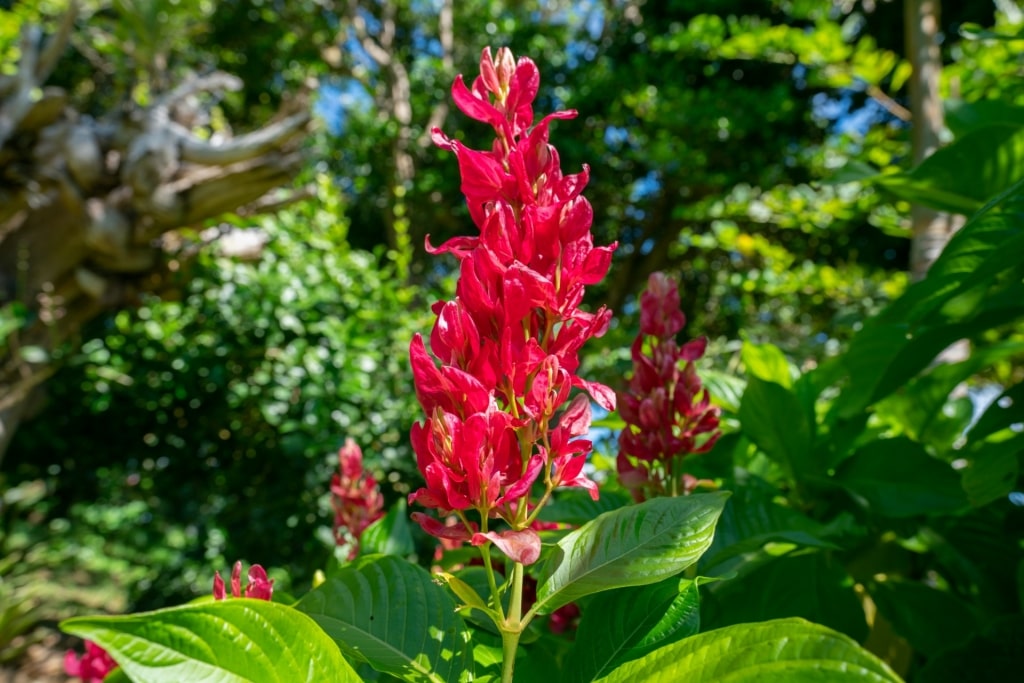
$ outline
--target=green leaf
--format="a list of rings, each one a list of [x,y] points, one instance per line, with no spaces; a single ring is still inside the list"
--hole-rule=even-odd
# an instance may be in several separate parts
[[[470,674],[470,654],[468,629],[456,612],[456,603],[444,588],[436,584],[424,569],[397,557],[376,555],[365,557],[344,567],[300,601],[296,607],[311,616],[350,658],[369,663],[374,669],[408,681],[452,682],[462,680]]]
[[[122,668],[118,667],[110,672],[103,680],[104,683],[132,683],[130,678],[127,675]]]
[[[870,594],[879,609],[891,623],[896,633],[906,638],[914,649],[929,657],[934,656],[966,641],[979,624],[977,617],[967,604],[952,594],[919,583],[891,580],[872,584],[869,589]]]
[[[850,419],[862,413],[872,402],[886,370],[910,339],[909,327],[901,322],[882,324],[877,323],[867,326],[851,340],[849,347],[836,361],[844,370],[849,382],[834,403],[829,413],[829,421],[834,422],[838,419]]]
[[[1006,124],[1024,128],[1024,107],[1015,105],[1006,100],[997,99],[983,100],[966,103],[961,100],[948,99],[944,102],[945,114],[945,122],[955,137],[961,137],[971,131],[994,124]]]
[[[813,425],[800,400],[794,393],[777,383],[763,380],[757,377],[750,377],[738,414],[743,432],[768,456],[783,467],[793,483],[818,469],[812,459],[813,435]]]
[[[946,463],[928,455],[921,445],[904,437],[874,441],[861,448],[852,456],[841,464],[835,476],[835,481],[869,506],[874,513],[886,517],[906,517],[924,514],[938,514],[956,511],[967,504],[957,473]]]
[[[675,575],[695,562],[711,544],[715,526],[729,493],[719,492],[674,498],[659,498],[603,514],[561,539],[539,573],[535,611],[544,614],[586,595],[614,588],[651,584]]]
[[[968,40],[987,40],[1010,41],[1024,41],[1024,30],[1019,31],[1015,34],[1006,34],[993,31],[973,22],[965,22],[959,26],[960,35]]]
[[[66,632],[95,642],[107,650],[134,683],[179,683],[183,681],[208,681],[212,683],[249,683],[253,681],[286,683],[361,680],[334,644],[312,619],[291,607],[266,601],[241,598],[197,603],[150,612],[120,616],[80,617],[62,621],[61,628]]]
[[[410,527],[406,502],[405,498],[400,498],[383,517],[379,519],[365,529],[360,539],[360,549],[364,555],[377,554],[404,556],[412,554],[416,549]]]
[[[700,599],[697,581],[673,577],[664,581],[646,586],[625,588],[597,595],[587,605],[579,624],[573,649],[569,653],[565,668],[571,681],[583,683],[596,680],[623,663],[639,658],[659,648],[695,634],[700,628]]]
[[[983,442],[972,448],[968,467],[963,471],[962,486],[972,505],[979,507],[1004,497],[1013,491],[1016,486],[1020,469],[1019,462],[1024,450],[1024,434],[1001,441]]]
[[[734,413],[738,412],[742,396],[745,390],[746,383],[743,379],[732,374],[711,369],[702,369],[700,373],[701,378],[713,402],[727,411]]]
[[[747,374],[769,382],[773,382],[782,386],[787,389],[792,387],[793,374],[788,361],[780,349],[772,344],[757,345],[745,340],[742,347],[741,355]]]
[[[713,543],[701,560],[700,573],[718,576],[752,569],[762,558],[751,556],[770,543],[785,543],[801,547],[838,548],[826,539],[829,529],[798,511],[775,502],[776,488],[742,470],[737,470],[736,490],[718,522]],[[726,584],[715,584],[715,590],[724,589]]]
[[[777,557],[744,576],[715,584],[715,590],[708,593],[703,610],[704,628],[713,628],[741,623],[788,617],[801,617],[844,633],[860,642],[869,634],[861,601],[854,590],[854,581],[840,562],[828,553],[816,552]]]
[[[847,636],[801,619],[784,619],[752,624],[740,624],[697,635],[659,649],[638,660],[624,664],[602,679],[600,683],[664,683],[668,681],[684,681],[688,683],[842,683],[899,682],[900,678],[886,665]]]
[[[995,619],[980,632],[961,646],[951,649],[930,660],[915,678],[915,683],[962,683],[966,681],[973,683],[1005,683],[1018,679],[1024,667],[1024,649],[1020,646],[1024,641],[1024,617],[1018,614]]]
[[[967,359],[958,363],[941,364],[909,382],[900,392],[889,397],[877,407],[879,412],[897,418],[910,437],[923,442],[932,442],[932,432],[941,425],[945,407],[949,405],[949,396],[957,386],[974,375],[992,366],[995,362],[1024,353],[1024,342],[1007,341],[984,349],[974,351]],[[959,434],[969,423],[970,412],[967,418],[955,431]]]
[[[979,287],[999,280],[1005,273],[1021,266],[1020,253],[1024,252],[1024,179],[994,198],[955,233],[930,269],[925,279],[912,285],[904,294],[887,308],[851,342],[851,346],[857,343],[858,338],[879,324],[906,326],[940,314],[951,301]]]
[[[900,198],[942,211],[970,215],[980,210],[988,199],[1024,178],[1024,129],[1016,125],[999,123],[973,130],[947,146],[938,150],[910,172],[879,176],[874,182]]]

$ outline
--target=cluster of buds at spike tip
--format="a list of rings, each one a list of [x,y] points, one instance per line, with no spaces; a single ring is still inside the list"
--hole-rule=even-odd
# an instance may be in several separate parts
[[[339,471],[332,476],[330,488],[332,505],[335,513],[333,529],[336,544],[350,546],[349,560],[354,559],[359,552],[359,539],[367,527],[383,516],[384,500],[376,481],[363,467],[363,458],[361,448],[349,437],[338,453]]]
[[[707,389],[703,387],[694,363],[704,355],[707,341],[702,337],[678,346],[675,337],[687,322],[681,309],[677,283],[662,273],[651,274],[640,302],[640,333],[631,348],[634,371],[627,391],[619,395],[619,412],[626,425],[621,433],[617,468],[621,482],[639,502],[653,495],[676,495],[687,492],[701,482],[679,471],[679,463],[685,456],[709,451],[719,437],[719,409],[711,404]]]
[[[270,601],[273,593],[273,580],[269,580],[265,570],[261,565],[256,564],[251,566],[247,574],[248,582],[244,589],[244,597]],[[241,584],[241,572],[242,566],[241,562],[236,562],[233,568],[230,581],[231,591],[230,595],[235,598],[243,597],[243,590]],[[213,585],[213,596],[215,600],[223,600],[227,598],[226,586],[218,571],[215,575]]]
[[[435,144],[456,154],[469,213],[480,234],[453,238],[437,249],[427,242],[429,253],[451,253],[461,262],[455,299],[433,305],[437,319],[430,335],[430,353],[419,334],[412,339],[410,354],[417,395],[427,418],[413,427],[411,439],[426,486],[410,495],[410,501],[435,510],[441,519],[453,513],[459,521],[452,527],[425,513],[414,513],[414,519],[432,536],[481,545],[490,541],[515,560],[527,565],[537,559],[541,540],[530,527],[542,505],[530,506],[531,489],[538,481],[545,487],[540,503],[558,486],[584,487],[596,499],[597,485],[584,474],[583,466],[592,444],[582,437],[590,430],[590,399],[613,411],[616,395],[607,387],[578,377],[579,350],[588,339],[605,333],[612,315],[605,307],[590,313],[580,308],[586,286],[599,282],[608,271],[615,244],[595,248],[590,230],[593,216],[591,205],[582,195],[590,171],[563,176],[557,151],[548,141],[551,121],[575,117],[575,111],[557,111],[534,125],[533,103],[541,80],[535,63],[501,48],[494,59],[487,48],[480,59],[480,75],[468,88],[460,75],[451,89],[454,101],[463,114],[492,126],[497,134],[490,150],[473,150],[436,129],[431,132]],[[489,531],[490,521],[501,518],[510,528],[500,533]],[[585,391],[569,399],[573,388]],[[474,510],[479,522],[467,515]]]

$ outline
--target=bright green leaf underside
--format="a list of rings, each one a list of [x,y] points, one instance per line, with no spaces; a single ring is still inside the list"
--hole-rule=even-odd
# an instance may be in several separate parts
[[[544,614],[586,595],[615,588],[651,584],[675,575],[698,560],[712,542],[715,526],[729,493],[709,493],[676,498],[659,498],[603,514],[560,540],[538,577],[537,612]]]
[[[290,607],[276,603],[243,598],[214,602],[203,602],[146,613],[119,616],[74,618],[61,623],[66,632],[95,642],[107,650],[134,683],[293,683],[330,681],[344,683],[361,681],[336,646],[311,618]]]
[[[900,682],[900,678],[883,663],[848,637],[826,628],[800,619],[782,619],[752,624],[742,624],[712,631],[683,640],[655,651],[637,660],[627,663],[600,679],[600,683],[662,683],[668,681],[684,681],[688,683],[844,683]]]

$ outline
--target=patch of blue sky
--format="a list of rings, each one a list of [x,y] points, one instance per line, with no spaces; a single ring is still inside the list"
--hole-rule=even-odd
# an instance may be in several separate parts
[[[333,80],[328,80],[321,81],[314,107],[314,113],[323,120],[329,132],[334,135],[340,135],[344,132],[348,116],[352,112],[364,112],[373,107],[373,99],[360,82],[353,79]]]

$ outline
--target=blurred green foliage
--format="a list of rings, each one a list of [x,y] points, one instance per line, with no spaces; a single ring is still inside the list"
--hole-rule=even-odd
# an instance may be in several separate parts
[[[164,603],[168,598],[203,591],[214,570],[241,558],[289,569],[296,581],[306,581],[315,567],[305,559],[328,556],[314,531],[329,521],[322,498],[344,436],[358,440],[379,478],[407,489],[414,466],[406,435],[416,412],[406,357],[410,335],[430,324],[426,293],[403,285],[375,255],[348,248],[338,192],[322,177],[317,201],[301,203],[273,218],[260,219],[246,229],[264,231],[269,241],[257,261],[218,258],[215,248],[204,249],[182,268],[179,290],[99,322],[85,333],[79,352],[68,358],[49,388],[49,408],[19,432],[4,467],[18,478],[46,477],[54,488],[48,523],[60,526],[71,555],[85,547],[102,554],[123,555],[132,568],[130,597],[140,605]]]

